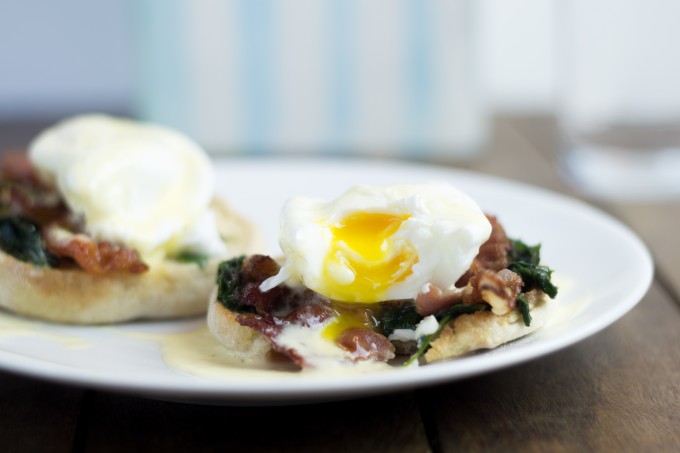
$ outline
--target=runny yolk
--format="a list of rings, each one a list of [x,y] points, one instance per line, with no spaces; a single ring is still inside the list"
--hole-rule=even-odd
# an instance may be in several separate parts
[[[404,239],[397,239],[393,236],[409,216],[377,213],[360,213],[346,217],[341,223],[329,227],[332,236],[330,252],[326,258],[324,272],[324,294],[331,299],[348,302],[374,303],[384,300],[384,293],[394,284],[402,281],[412,274],[412,266],[418,262],[418,256],[413,246]]]
[[[349,306],[335,303],[334,308],[336,315],[332,321],[326,327],[322,333],[323,337],[334,342],[338,338],[341,333],[350,328],[358,327],[373,330],[377,327],[378,323],[373,312],[368,307],[356,306]]]

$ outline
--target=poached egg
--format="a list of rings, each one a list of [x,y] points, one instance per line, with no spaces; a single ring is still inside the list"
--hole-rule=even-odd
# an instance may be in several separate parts
[[[451,288],[469,267],[484,242],[490,237],[491,225],[478,205],[467,195],[450,185],[433,183],[421,185],[396,185],[384,187],[355,186],[331,202],[301,197],[292,198],[284,205],[281,217],[279,242],[285,256],[285,262],[278,274],[263,282],[261,290],[266,291],[283,282],[293,286],[303,285],[333,300],[348,303],[370,304],[388,300],[414,299],[428,283],[441,288]]]
[[[85,231],[96,240],[106,240],[124,244],[136,250],[148,264],[185,251],[208,255],[220,255],[227,250],[219,235],[214,215],[209,206],[214,194],[215,183],[211,162],[202,148],[186,136],[167,128],[104,115],[82,115],[65,120],[39,134],[29,147],[29,155],[45,183],[55,186],[72,212],[83,220]]]

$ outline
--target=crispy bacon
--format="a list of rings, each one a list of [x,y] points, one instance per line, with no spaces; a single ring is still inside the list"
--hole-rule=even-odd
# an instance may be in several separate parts
[[[330,305],[329,300],[317,293],[308,289],[294,288],[284,285],[280,285],[265,292],[260,291],[260,284],[268,278],[277,274],[280,267],[272,257],[262,255],[254,255],[249,257],[244,261],[241,275],[242,285],[240,292],[240,305],[244,306],[253,307],[258,314],[285,318],[288,314],[301,307],[309,305]]]
[[[244,284],[243,288],[241,290],[240,301],[240,305],[245,306],[253,307],[258,314],[265,315],[271,314],[279,306],[285,301],[288,292],[282,287],[278,287],[264,293],[260,291],[258,283],[249,282]]]
[[[280,268],[279,264],[272,258],[265,255],[257,254],[248,257],[243,264],[242,277],[245,282],[254,283],[258,285],[268,278],[275,275],[279,272]]]
[[[35,167],[25,152],[9,152],[3,154],[0,163],[0,179],[5,183],[0,186],[0,206],[11,214],[26,216],[40,225],[48,252],[60,258],[67,258],[74,261],[86,272],[98,274],[125,272],[135,274],[147,271],[148,267],[140,258],[136,251],[107,241],[95,241],[84,234],[73,233],[81,231],[82,225],[73,217],[57,191],[42,182]]]
[[[4,183],[0,185],[0,205],[9,213],[28,217],[40,224],[55,222],[65,224],[69,223],[68,210],[58,194],[54,189],[48,187],[41,182],[35,168],[24,152],[10,152],[2,155],[0,163],[0,178]]]
[[[11,214],[22,215],[32,219],[39,224],[53,223],[55,222],[64,225],[68,225],[72,223],[68,214],[68,210],[56,192],[52,192],[19,185],[8,185],[0,189],[0,202]]]
[[[437,313],[454,304],[462,302],[466,291],[462,288],[455,288],[451,290],[444,290],[429,283],[425,286],[425,290],[420,292],[415,299],[416,310],[418,314],[424,317]]]
[[[316,327],[336,315],[328,299],[308,289],[294,289],[284,285],[280,285],[264,293],[259,290],[260,283],[279,272],[279,266],[272,258],[261,255],[254,255],[244,261],[241,277],[242,285],[240,292],[240,305],[246,307],[255,307],[255,313],[241,313],[236,318],[239,324],[256,330],[268,338],[274,350],[287,356],[300,367],[307,366],[306,360],[294,349],[281,344],[278,338],[284,328],[291,326]],[[384,336],[364,328],[349,328],[341,333],[335,343],[348,352],[350,360],[388,360],[394,357],[394,346]]]
[[[135,250],[119,246],[106,241],[96,242],[89,237],[82,234],[73,234],[55,225],[51,225],[43,229],[43,235],[48,251],[58,257],[73,259],[85,272],[99,274],[122,272],[137,274],[142,273],[148,270],[148,266],[142,261]]]
[[[371,359],[381,361],[387,361],[395,357],[395,346],[384,336],[367,328],[355,327],[344,330],[336,341],[337,344],[350,353],[353,360],[367,360]]]
[[[285,285],[281,285],[263,293],[259,288],[261,283],[268,278],[279,272],[279,265],[271,257],[262,255],[254,255],[249,257],[244,261],[241,275],[242,287],[240,291],[239,305],[246,307],[251,307],[255,308],[255,313],[243,313],[238,315],[236,319],[239,324],[253,329],[264,335],[270,342],[272,349],[289,357],[293,362],[302,367],[306,366],[305,359],[294,349],[283,345],[276,339],[286,326],[297,325],[307,327],[311,327],[322,323],[335,314],[330,307],[330,301],[322,296],[308,289],[302,290],[291,288]]]
[[[521,291],[523,284],[521,277],[506,269],[508,262],[508,253],[511,247],[510,241],[503,228],[494,216],[486,215],[491,224],[492,229],[489,239],[483,244],[469,269],[455,284],[455,288],[445,290],[429,284],[424,289],[416,298],[416,310],[422,316],[432,315],[456,303],[474,304],[472,303],[486,302],[490,304],[495,314],[503,314],[515,307],[515,300]]]
[[[240,314],[236,318],[240,325],[249,327],[261,333],[269,340],[273,350],[287,356],[300,367],[308,366],[306,359],[296,349],[283,345],[277,338],[286,327],[292,326],[313,327],[322,323],[335,314],[329,307],[317,304],[300,307],[292,312],[287,317],[282,318],[252,314]],[[350,359],[356,361],[371,360],[386,361],[395,357],[395,347],[386,337],[369,329],[356,327],[344,330],[336,340],[336,344],[348,352]]]
[[[3,179],[18,183],[22,183],[37,187],[44,187],[38,176],[37,171],[26,153],[22,151],[14,150],[2,153],[0,164],[0,175]]]
[[[285,327],[293,325],[297,325],[305,327],[312,327],[324,322],[333,315],[333,311],[327,306],[319,304],[312,304],[299,307],[291,312],[286,316],[281,318],[273,316],[248,314],[239,314],[236,319],[239,324],[243,326],[249,327],[261,333],[269,340],[273,350],[287,356],[295,363],[301,367],[306,366],[306,360],[294,348],[288,347],[282,344],[277,339]]]
[[[460,288],[466,286],[471,277],[476,273],[486,270],[499,271],[506,268],[508,264],[508,260],[507,256],[511,246],[510,242],[503,228],[495,217],[487,214],[487,218],[491,224],[492,230],[489,238],[480,248],[478,254],[473,261],[469,269],[464,275],[460,277],[455,286]]]
[[[269,341],[273,350],[286,356],[296,364],[301,367],[305,367],[305,359],[294,349],[283,345],[277,341],[277,337],[282,331],[286,324],[277,318],[273,317],[249,314],[237,315],[237,321],[240,325],[254,329],[266,337]]]
[[[237,316],[237,320],[240,325],[252,328],[252,329],[256,330],[271,340],[280,334],[285,325],[284,323],[274,317],[270,317],[250,314],[242,314]]]
[[[485,269],[473,274],[464,288],[455,288],[451,290],[443,290],[428,284],[428,291],[420,293],[416,298],[416,310],[422,317],[437,313],[452,305],[459,303],[471,304],[485,302],[489,304],[495,314],[501,315],[516,307],[516,299],[519,295],[524,285],[522,278],[517,274],[507,269],[503,269],[497,272]]]
[[[516,300],[519,295],[524,284],[522,278],[517,274],[507,269],[503,269],[497,272],[489,270],[484,270],[475,274],[471,279],[469,285],[472,290],[471,298],[475,300],[481,300],[491,305],[493,313],[497,315],[502,315],[516,307]]]
[[[271,257],[263,255],[251,255],[244,261],[241,274],[241,279],[243,283],[240,293],[240,304],[244,306],[253,307],[258,314],[265,315],[270,315],[276,311],[280,311],[280,307],[287,302],[289,295],[289,289],[283,286],[277,287],[267,292],[262,292],[259,288],[261,283],[278,272],[280,266]]]
[[[317,303],[312,303],[309,305],[302,306],[294,310],[282,319],[287,323],[308,327],[313,327],[323,323],[334,315],[333,310],[328,305]]]

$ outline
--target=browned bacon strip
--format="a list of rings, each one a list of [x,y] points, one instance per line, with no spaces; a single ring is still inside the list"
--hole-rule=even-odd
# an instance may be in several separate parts
[[[456,288],[452,290],[443,290],[431,284],[427,284],[425,288],[427,290],[418,294],[415,300],[416,310],[418,314],[424,317],[437,313],[452,305],[463,301],[465,290],[461,288]]]
[[[431,285],[428,286],[429,291],[419,294],[416,298],[416,311],[422,316],[427,316],[439,312],[452,305],[459,303],[471,304],[485,302],[491,305],[493,312],[499,316],[516,307],[516,299],[519,295],[524,284],[519,275],[507,269],[503,269],[497,272],[485,269],[472,274],[465,288],[456,288],[452,290],[442,290]]]
[[[277,338],[285,327],[291,325],[299,325],[309,327],[323,322],[333,314],[328,301],[310,290],[296,291],[284,285],[278,286],[264,293],[260,291],[259,287],[262,282],[279,271],[279,265],[271,257],[262,255],[253,255],[244,260],[241,276],[242,286],[240,290],[239,302],[241,306],[254,308],[255,313],[243,313],[238,315],[236,319],[239,324],[253,329],[259,332],[269,340],[273,350],[287,356],[296,364],[301,367],[306,366],[305,358],[294,349],[281,344]]]
[[[506,268],[508,264],[507,255],[511,247],[510,242],[503,228],[495,217],[487,214],[487,218],[491,224],[492,230],[489,238],[481,247],[470,268],[456,283],[455,287],[464,287],[475,273],[488,269],[496,272]]]
[[[296,364],[301,367],[305,367],[305,359],[295,349],[284,346],[276,340],[286,324],[277,318],[250,314],[242,314],[237,316],[237,321],[240,325],[251,328],[259,332],[266,337],[269,341],[273,350],[288,357]]]
[[[253,307],[258,314],[284,318],[298,308],[309,305],[330,305],[329,300],[319,294],[307,289],[294,289],[285,285],[280,285],[265,292],[259,291],[260,283],[279,272],[279,264],[269,256],[259,255],[254,255],[249,257],[244,261],[241,276],[242,284],[239,305]]]
[[[2,154],[0,162],[0,177],[7,180],[18,183],[26,183],[33,186],[43,186],[38,176],[37,171],[25,152],[21,151],[10,151]]]
[[[0,207],[12,214],[26,216],[40,224],[55,222],[64,224],[68,223],[68,210],[56,191],[45,186],[39,179],[35,168],[24,152],[11,152],[3,155],[0,164]]]
[[[263,334],[270,342],[274,350],[289,357],[293,362],[302,367],[306,365],[305,358],[298,353],[294,348],[286,347],[276,340],[278,336],[286,326],[295,325],[307,327],[312,327],[324,322],[334,314],[329,306],[318,303],[311,303],[311,304],[298,307],[284,317],[278,317],[266,315],[244,314],[238,315],[236,319],[240,325],[249,327]]]
[[[48,251],[59,257],[65,257],[73,259],[85,272],[99,274],[122,272],[137,274],[148,271],[148,267],[140,258],[135,250],[115,245],[107,241],[96,242],[84,234],[73,234],[55,225],[50,225],[43,230],[43,235]]]
[[[436,313],[456,303],[463,303],[470,304],[482,302],[490,303],[495,314],[502,314],[514,308],[516,298],[519,294],[523,285],[521,278],[516,274],[506,269],[508,262],[507,256],[511,246],[510,242],[503,228],[494,216],[486,215],[492,227],[492,232],[488,240],[482,245],[469,270],[457,281],[454,289],[446,290],[429,285],[425,288],[428,290],[421,293],[416,297],[416,308],[421,317]]]
[[[484,270],[472,276],[469,285],[472,290],[471,298],[476,301],[484,301],[491,305],[493,313],[497,315],[502,315],[516,307],[516,300],[519,295],[524,284],[519,275],[507,269],[503,269],[497,272],[489,270]]]
[[[382,361],[387,361],[395,357],[395,347],[385,336],[365,328],[356,327],[344,330],[335,342],[350,353],[353,360],[366,360],[370,359]]]
[[[242,285],[240,292],[240,305],[254,308],[256,313],[246,313],[238,315],[236,319],[239,324],[257,330],[269,340],[274,350],[287,356],[300,367],[306,366],[306,359],[294,349],[283,345],[278,341],[278,337],[286,326],[314,327],[326,321],[337,313],[332,309],[328,299],[308,289],[294,289],[282,284],[262,294],[258,286],[265,280],[279,271],[279,266],[272,258],[255,254],[244,261],[241,277]],[[394,347],[387,338],[368,329],[360,328],[350,328],[341,333],[336,343],[348,352],[351,360],[388,360],[394,357]]]

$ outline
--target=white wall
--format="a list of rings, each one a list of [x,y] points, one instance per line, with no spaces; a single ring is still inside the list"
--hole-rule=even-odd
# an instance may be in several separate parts
[[[480,45],[480,55],[483,61],[483,82],[492,106],[496,110],[516,112],[527,112],[549,110],[553,106],[555,91],[555,37],[556,21],[560,20],[556,15],[556,7],[553,0],[481,0],[476,3],[480,11],[481,22]]]
[[[120,111],[127,108],[132,98],[133,78],[130,52],[132,41],[127,15],[127,2],[120,0],[0,0],[0,119],[36,116],[49,117],[85,110],[98,109]]]
[[[130,107],[134,91],[133,40],[130,3],[125,0],[0,0],[0,119],[36,116],[52,116],[87,110],[125,111]],[[554,88],[553,53],[553,0],[479,0],[474,3],[482,14],[479,33],[484,85],[492,108],[507,111],[534,111],[550,109]]]

